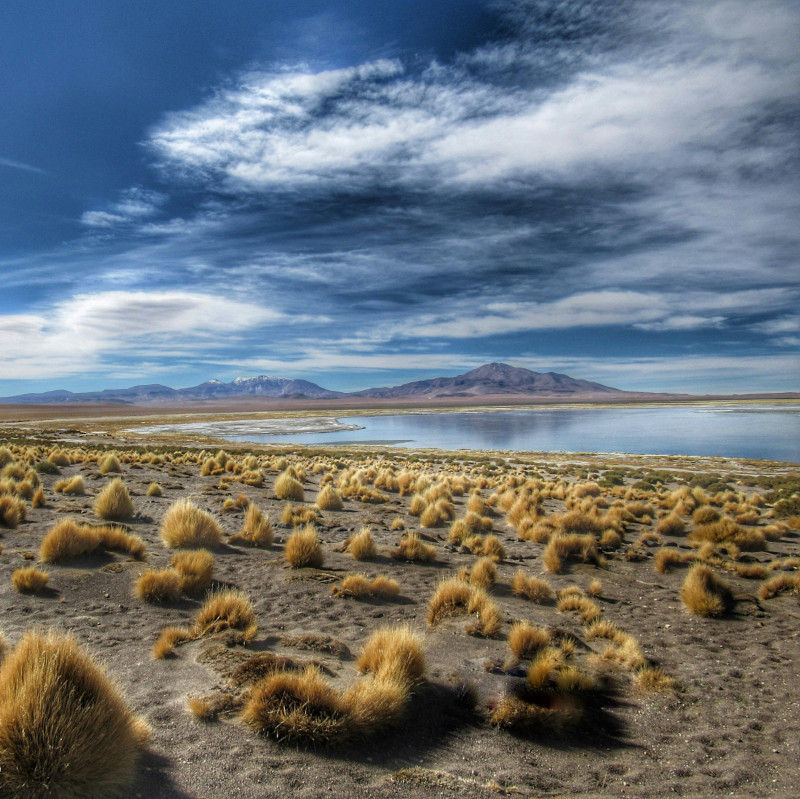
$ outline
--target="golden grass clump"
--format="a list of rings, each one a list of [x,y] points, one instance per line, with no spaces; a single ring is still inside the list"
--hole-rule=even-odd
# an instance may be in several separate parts
[[[135,512],[134,506],[128,491],[120,478],[114,478],[101,492],[97,497],[94,504],[95,513],[101,518],[108,520],[123,520],[132,517]]]
[[[24,501],[15,496],[9,495],[2,495],[0,498],[0,525],[12,529],[17,527],[21,522],[25,520],[27,513],[27,509]]]
[[[529,657],[541,649],[548,646],[550,639],[547,630],[525,621],[514,622],[508,635],[507,642],[514,656],[521,659]]]
[[[192,631],[186,628],[174,626],[168,626],[162,631],[153,648],[152,654],[155,659],[163,659],[174,654],[174,647],[178,644],[192,640],[193,636]]]
[[[268,547],[272,545],[274,538],[274,533],[272,525],[266,513],[255,504],[250,502],[241,531],[229,538],[229,543],[242,543],[258,547]]]
[[[573,595],[566,595],[557,602],[557,609],[561,612],[575,612],[579,614],[581,619],[584,623],[591,623],[600,617],[601,610],[599,606],[594,602],[586,597]]]
[[[48,574],[34,567],[16,569],[12,575],[12,583],[17,591],[25,593],[36,593],[41,591],[47,586],[49,579]]]
[[[179,552],[174,555],[171,562],[173,569],[180,575],[180,591],[188,595],[192,596],[201,594],[208,589],[212,582],[214,563],[213,555],[208,550],[200,549],[200,550]]]
[[[58,521],[42,540],[40,547],[40,559],[45,563],[58,562],[94,552],[100,547],[100,538],[93,528],[83,525],[78,525],[74,520],[67,518]]]
[[[689,613],[700,616],[719,616],[732,609],[734,602],[733,595],[729,586],[714,574],[710,568],[703,564],[696,564],[690,570],[683,584],[680,594],[681,600]]]
[[[159,483],[155,482],[151,482],[148,487],[146,494],[151,497],[159,497],[163,496],[163,489]]]
[[[420,637],[407,626],[382,627],[371,634],[355,665],[360,672],[374,674],[377,678],[407,685],[412,685],[421,681],[425,672],[425,655]]]
[[[427,620],[430,625],[434,625],[446,617],[465,612],[472,594],[472,587],[458,578],[448,578],[438,584],[428,604]]]
[[[698,546],[706,542],[717,544],[733,544],[743,551],[751,551],[764,550],[766,546],[765,536],[761,530],[742,527],[728,517],[724,517],[716,521],[698,526],[690,532],[687,538],[690,544]]]
[[[665,547],[658,550],[655,556],[654,563],[654,569],[659,573],[664,574],[668,573],[671,567],[677,565],[682,565],[690,562],[694,562],[697,558],[696,554],[692,552],[682,552],[675,548],[671,547]]]
[[[399,584],[394,580],[382,575],[370,580],[364,574],[353,574],[345,576],[340,585],[333,586],[332,594],[345,598],[366,599],[377,599],[387,601],[395,598],[399,593]]]
[[[633,672],[633,683],[637,690],[644,693],[666,692],[675,690],[677,684],[675,680],[667,675],[662,669],[652,665],[647,665]]]
[[[662,535],[679,536],[685,534],[685,524],[682,518],[676,514],[673,513],[660,520],[656,528],[656,532]]]
[[[222,535],[220,527],[215,518],[209,513],[199,508],[187,498],[178,500],[170,506],[163,518],[160,530],[161,538],[169,548],[213,548],[219,545]]]
[[[101,474],[114,473],[122,473],[122,468],[119,459],[112,453],[108,453],[100,462],[98,467]]]
[[[31,499],[31,503],[33,508],[38,508],[46,506],[46,499],[44,491],[41,485],[36,488],[36,489]]]
[[[135,583],[135,592],[138,598],[146,602],[154,604],[177,602],[181,595],[181,576],[175,569],[169,568],[161,570],[148,569],[141,574]]]
[[[550,601],[553,597],[553,592],[551,586],[543,579],[533,576],[527,576],[521,568],[515,574],[511,582],[511,588],[514,595],[526,598],[540,604]]]
[[[284,500],[291,500],[299,502],[304,502],[304,490],[302,485],[288,469],[279,474],[275,482],[274,489],[278,498]]]
[[[764,600],[772,598],[783,592],[800,592],[800,575],[786,573],[782,573],[764,581],[759,589],[758,595],[759,599]]]
[[[324,564],[324,554],[314,524],[309,524],[302,528],[295,529],[287,541],[285,548],[285,556],[292,568],[312,567],[319,568]]]
[[[404,560],[411,562],[431,562],[435,560],[436,556],[436,548],[422,541],[418,534],[412,532],[403,535],[400,540],[397,548],[390,551],[390,556],[395,559]]]
[[[414,516],[420,516],[427,509],[427,503],[423,497],[419,494],[414,494],[412,497],[409,510],[409,513]]]
[[[233,589],[224,589],[211,592],[197,613],[192,630],[194,637],[197,638],[226,629],[238,630],[242,632],[244,643],[255,637],[258,628],[254,611],[252,605],[247,597],[243,592]]]
[[[475,564],[470,571],[469,576],[469,583],[480,588],[487,589],[495,582],[497,574],[497,569],[493,558],[489,557],[481,557]]]
[[[137,758],[149,735],[147,724],[132,715],[114,684],[71,637],[27,632],[0,666],[0,793],[20,799],[42,799],[47,796],[62,799],[104,799],[127,790],[133,783]]]
[[[697,525],[709,524],[718,521],[721,517],[720,512],[716,509],[707,505],[703,505],[695,510],[692,515],[692,522]]]
[[[560,573],[564,567],[564,561],[568,559],[577,559],[583,562],[592,562],[599,565],[601,561],[597,551],[595,537],[589,534],[582,534],[571,533],[558,535],[551,538],[543,553],[542,559],[547,570],[553,573]]]
[[[316,499],[316,505],[320,510],[335,511],[339,511],[343,509],[344,505],[342,497],[333,485],[327,483],[319,492]]]
[[[53,490],[58,493],[81,496],[86,494],[86,490],[84,481],[82,475],[75,475],[68,479],[60,480],[55,483]]]
[[[361,530],[350,539],[347,550],[354,559],[361,561],[370,559],[375,557],[377,553],[377,549],[371,531],[369,527],[363,526]]]
[[[322,676],[315,667],[309,666],[303,673],[278,672],[264,678],[255,685],[244,704],[241,717],[244,722],[259,732],[285,743],[303,743],[328,744],[345,739],[350,732],[348,712],[341,696]]]

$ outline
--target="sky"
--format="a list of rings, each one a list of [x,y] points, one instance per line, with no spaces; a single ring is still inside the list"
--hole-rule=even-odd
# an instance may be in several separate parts
[[[794,0],[499,0],[116,0],[5,0],[0,5],[0,363],[0,396],[61,388],[82,391],[158,382],[175,387],[263,374],[306,379],[344,392],[463,372],[490,361],[567,374],[627,390],[720,393],[800,391],[800,4]]]

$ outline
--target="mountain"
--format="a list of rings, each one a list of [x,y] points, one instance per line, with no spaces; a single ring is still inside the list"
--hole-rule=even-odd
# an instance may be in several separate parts
[[[476,397],[494,395],[508,395],[554,397],[571,397],[576,396],[589,397],[621,395],[625,392],[596,383],[572,378],[566,375],[552,372],[541,373],[500,363],[490,363],[454,377],[415,381],[398,386],[368,389],[351,395],[356,396],[396,399],[410,397],[430,399],[443,398]]]
[[[0,399],[2,404],[72,404],[99,403],[122,404],[151,404],[169,402],[180,402],[250,396],[262,397],[330,399],[346,396],[340,392],[329,391],[309,381],[261,375],[253,378],[237,378],[229,383],[211,380],[196,386],[182,389],[175,389],[157,384],[141,385],[128,388],[76,393],[63,390],[17,395]]]
[[[78,393],[62,390],[0,398],[2,404],[71,404],[84,403],[131,404],[156,404],[192,402],[243,397],[254,397],[300,399],[332,399],[365,397],[379,399],[417,398],[421,399],[476,398],[487,396],[505,396],[555,398],[608,398],[630,396],[629,393],[596,383],[553,372],[541,373],[500,363],[490,363],[454,377],[443,377],[407,383],[399,386],[374,388],[352,393],[330,391],[309,381],[263,375],[252,378],[239,377],[228,383],[217,380],[210,380],[194,387],[175,389],[157,384],[140,385],[128,388]]]

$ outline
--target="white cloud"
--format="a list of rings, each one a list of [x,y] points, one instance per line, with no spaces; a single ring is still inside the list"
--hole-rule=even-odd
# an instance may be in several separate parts
[[[123,192],[120,200],[112,205],[108,211],[86,211],[81,218],[81,223],[89,227],[110,228],[120,224],[134,222],[138,223],[155,214],[167,199],[165,195],[151,190],[146,190],[139,187],[133,187]]]
[[[285,320],[279,312],[245,301],[192,292],[176,291],[144,292],[112,291],[78,295],[55,305],[47,313],[7,315],[0,316],[0,371],[5,379],[27,379],[105,372],[107,363],[140,363],[143,359],[165,357],[193,357],[217,345],[225,345],[228,337]]]

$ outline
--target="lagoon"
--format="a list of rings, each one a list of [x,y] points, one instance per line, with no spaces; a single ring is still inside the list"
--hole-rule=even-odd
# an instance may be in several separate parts
[[[330,446],[335,445],[366,444],[445,449],[587,452],[706,456],[771,460],[800,463],[800,405],[708,405],[685,406],[607,407],[583,408],[544,408],[517,410],[470,411],[339,417],[339,421],[351,428],[334,432],[292,433],[259,435],[255,430],[250,434],[228,435],[222,430],[212,433],[233,441]]]

